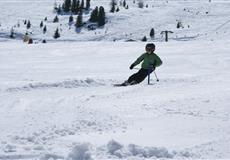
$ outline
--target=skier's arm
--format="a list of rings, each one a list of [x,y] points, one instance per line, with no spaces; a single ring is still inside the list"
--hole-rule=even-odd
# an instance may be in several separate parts
[[[141,55],[141,56],[137,58],[137,60],[132,64],[135,66],[139,64],[144,58],[144,54]]]
[[[156,67],[160,67],[158,66],[162,65],[163,62],[162,61],[158,55],[156,55],[155,60],[154,66]]]

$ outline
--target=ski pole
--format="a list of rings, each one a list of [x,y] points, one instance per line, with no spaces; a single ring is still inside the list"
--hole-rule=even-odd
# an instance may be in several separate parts
[[[150,83],[150,67],[148,70],[148,86]]]
[[[156,74],[155,70],[154,69],[154,74],[156,78],[157,81],[159,81],[159,80]]]

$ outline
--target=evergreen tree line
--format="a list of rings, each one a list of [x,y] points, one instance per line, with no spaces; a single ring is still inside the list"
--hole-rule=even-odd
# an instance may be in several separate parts
[[[119,8],[116,0],[111,0],[111,4],[110,2],[111,7],[110,11],[111,13],[118,12],[121,10]],[[130,8],[129,7],[126,2],[126,0],[122,0],[124,1],[120,1],[120,6],[125,8],[126,9]]]
[[[71,12],[73,14],[77,14],[83,10],[89,10],[90,8],[90,0],[86,0],[86,2],[83,0],[81,0],[81,3],[80,0],[64,0],[64,3],[61,5],[57,6],[57,4],[55,4],[54,8],[58,14],[63,13],[61,12],[67,13]]]
[[[97,5],[94,10],[91,12],[91,16],[90,17],[89,22],[97,23],[97,24],[99,27],[105,25],[106,20],[105,11],[103,6],[100,6],[99,9]],[[82,14],[82,12],[79,12],[78,17],[77,15],[75,26],[78,28],[82,27],[84,24]],[[69,24],[73,23],[73,19],[74,19],[72,15],[70,15],[69,20]]]
[[[100,8],[96,7],[95,8],[92,12],[89,20],[90,22],[97,23],[98,26],[100,27],[104,25],[105,25],[105,18],[106,20],[104,8],[103,6],[98,7]],[[82,27],[84,25],[83,21],[82,12],[79,12],[77,18],[76,17],[75,27],[78,29]],[[61,37],[60,36],[60,35],[58,27],[55,32],[53,37],[56,39]],[[73,17],[71,14],[69,18],[69,23],[72,23],[74,18]]]

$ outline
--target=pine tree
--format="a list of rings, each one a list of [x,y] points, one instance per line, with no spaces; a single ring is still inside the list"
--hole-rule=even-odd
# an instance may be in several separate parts
[[[65,12],[69,12],[71,7],[71,0],[65,0],[63,6],[64,13]]]
[[[94,7],[96,8],[91,12],[91,15],[89,21],[92,22],[97,22],[98,20],[98,7]]]
[[[150,37],[153,38],[155,37],[155,31],[153,27],[150,32]]]
[[[26,28],[29,29],[31,28],[31,24],[29,20],[27,23],[27,24]]]
[[[59,19],[57,15],[56,15],[53,21],[53,23],[58,23],[59,21]]]
[[[40,26],[41,29],[43,26],[43,21],[41,21]]]
[[[64,9],[65,11],[65,3],[63,3],[62,5],[62,9],[65,13]]]
[[[44,35],[47,31],[47,27],[45,25],[43,29],[43,33]]]
[[[77,4],[77,0],[73,0],[72,3],[71,7],[71,11],[72,13],[76,13],[77,11],[76,12]]]
[[[103,7],[101,5],[99,9],[98,20],[98,25],[99,27],[105,25],[105,12]]]
[[[72,14],[69,18],[69,23],[72,23],[73,22],[73,18]]]
[[[60,4],[57,10],[57,14],[60,14],[62,11]]]
[[[147,40],[146,36],[145,35],[142,39],[143,42],[146,42]]]
[[[24,25],[28,24],[27,23],[27,20],[24,20]]]
[[[128,4],[125,8],[125,9],[129,9],[129,8]]]
[[[86,0],[86,10],[89,10],[90,8],[90,0]]]
[[[15,35],[13,27],[12,27],[10,31],[10,38],[15,38]]]
[[[116,12],[119,12],[120,11],[119,7],[117,7]]]
[[[123,7],[126,7],[126,1],[124,0],[123,3]]]
[[[44,21],[47,21],[47,17],[46,18],[45,16]]]
[[[60,37],[59,29],[57,28],[55,32],[53,37],[56,39]]]
[[[75,28],[79,28],[82,27],[83,23],[82,12],[79,12],[75,26],[77,27]]]
[[[113,13],[115,12],[116,6],[117,5],[116,0],[112,0],[111,3],[111,8],[110,12]]]
[[[76,3],[76,5],[75,5],[73,13],[75,14],[79,14],[78,13],[80,10],[80,0],[77,0]]]
[[[183,29],[182,22],[178,22],[177,25],[177,27],[178,29],[182,27]]]
[[[80,9],[84,9],[84,0],[81,1]]]

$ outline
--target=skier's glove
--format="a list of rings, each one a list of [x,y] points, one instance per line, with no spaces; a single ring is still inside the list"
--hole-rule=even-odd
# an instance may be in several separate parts
[[[135,65],[133,63],[129,68],[132,70],[133,69]]]

